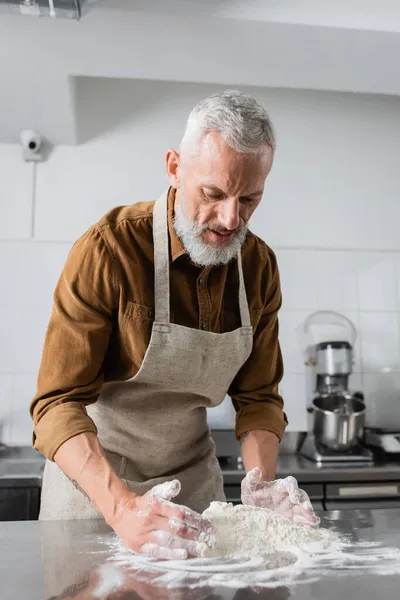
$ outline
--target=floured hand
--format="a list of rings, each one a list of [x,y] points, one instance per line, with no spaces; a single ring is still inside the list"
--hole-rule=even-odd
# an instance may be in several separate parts
[[[156,486],[144,495],[139,497],[134,494],[123,502],[114,518],[109,523],[126,547],[132,550],[158,559],[177,560],[187,559],[189,555],[199,557],[206,556],[210,547],[214,542],[211,522],[197,513],[184,506],[174,503],[170,501],[179,494],[181,487],[179,480],[174,480]]]
[[[242,504],[255,506],[261,508],[267,508],[276,512],[287,518],[299,523],[309,524],[315,526],[319,524],[320,520],[315,514],[311,502],[307,493],[298,487],[298,483],[294,477],[289,477],[271,482],[266,482],[261,480],[262,476],[260,469],[256,467],[248,472],[241,485]]]

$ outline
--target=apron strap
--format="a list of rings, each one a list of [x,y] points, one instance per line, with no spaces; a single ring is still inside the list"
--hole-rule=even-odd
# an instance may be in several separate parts
[[[170,323],[170,294],[169,251],[168,225],[167,216],[167,207],[168,189],[155,201],[153,216],[153,230],[154,258],[155,278],[154,282],[155,304],[155,321],[165,323]]]
[[[169,243],[168,230],[167,209],[168,189],[155,201],[153,216],[153,232],[154,254],[155,276],[154,286],[155,292],[155,321],[165,323],[170,323],[170,281],[169,258]],[[250,316],[243,274],[241,250],[239,250],[237,258],[238,263],[239,281],[239,304],[242,328],[251,326]]]
[[[239,304],[241,320],[242,327],[251,327],[251,321],[246,292],[244,281],[243,273],[242,262],[241,250],[239,250],[237,258],[238,263],[239,281]]]

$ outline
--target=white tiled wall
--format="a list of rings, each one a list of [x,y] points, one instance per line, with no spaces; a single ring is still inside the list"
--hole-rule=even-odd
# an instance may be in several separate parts
[[[26,239],[31,236],[33,179],[33,164],[22,164],[20,150],[17,146],[9,145],[0,145],[0,212],[1,216],[0,221],[0,239],[5,240],[22,239]]]
[[[385,122],[380,122],[382,99],[373,98],[315,93],[275,90],[254,90],[256,97],[271,109],[278,135],[278,155],[254,229],[275,248],[279,260],[284,300],[281,315],[281,340],[286,372],[281,386],[292,431],[306,427],[306,380],[296,331],[308,314],[319,309],[334,309],[348,316],[358,328],[355,371],[351,387],[366,391],[369,422],[393,423],[400,416],[400,238],[397,234],[400,220],[400,203],[397,170],[384,165],[394,165],[393,153],[397,152],[400,103],[384,99]],[[118,204],[151,199],[167,185],[163,170],[164,150],[170,145],[177,146],[189,108],[212,89],[206,86],[137,82],[123,83],[119,94],[107,95],[98,80],[92,90],[86,82],[78,95],[79,122],[90,114],[90,129],[80,147],[54,149],[47,162],[36,166],[24,163],[18,146],[0,145],[0,434],[6,443],[30,443],[32,429],[27,407],[35,391],[35,382],[54,286],[73,240],[108,209]],[[102,99],[123,98],[124,119],[106,118],[108,108]],[[380,130],[380,153],[365,153],[369,125]],[[233,411],[227,404],[213,414],[218,425],[233,425]],[[338,133],[326,120],[347,123]],[[364,178],[373,171],[373,187],[366,185]],[[339,142],[347,147],[344,154],[337,146]],[[392,201],[397,188],[397,204]]]
[[[283,295],[285,299],[281,313],[281,342],[285,365],[285,377],[282,387],[290,419],[290,428],[296,430],[304,420],[304,410],[307,400],[301,352],[295,334],[299,325],[310,312],[317,310],[334,310],[343,314],[353,322],[358,332],[355,348],[355,359],[354,372],[350,384],[354,390],[363,390],[366,395],[369,423],[384,426],[400,427],[400,304],[396,286],[396,269],[400,259],[400,253],[353,251],[349,252],[288,250],[277,249],[278,263],[284,255],[285,270],[281,270]],[[289,268],[291,254],[293,258],[293,268],[297,271],[293,279]],[[296,291],[301,284],[303,274],[304,287],[310,286],[308,290]],[[302,412],[296,409],[297,405],[302,405]],[[309,273],[313,264],[313,278]],[[307,304],[309,310],[303,310]]]
[[[283,305],[280,315],[280,339],[285,365],[285,374],[280,391],[284,397],[289,420],[289,430],[301,430],[307,425],[306,408],[311,391],[306,380],[304,362],[298,337],[298,329],[310,313],[319,310],[333,310],[341,313],[351,320],[357,329],[358,335],[355,346],[355,359],[354,372],[350,380],[350,389],[364,391],[367,403],[367,424],[400,429],[400,252],[361,251],[286,249],[277,247],[276,251],[280,269],[283,294]],[[227,401],[215,420],[216,427],[222,427],[225,421],[232,422],[233,414]]]

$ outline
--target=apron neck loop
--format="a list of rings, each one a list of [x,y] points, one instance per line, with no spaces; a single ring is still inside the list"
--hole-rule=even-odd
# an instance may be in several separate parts
[[[154,254],[155,276],[154,284],[155,296],[155,321],[165,323],[170,323],[170,280],[169,257],[169,244],[167,210],[168,190],[166,190],[158,199],[155,203],[153,217],[153,232]],[[241,321],[242,327],[250,327],[251,323],[247,298],[244,281],[242,263],[241,250],[239,250],[237,258],[239,277],[239,302]]]
[[[166,190],[158,199],[155,203],[153,217],[154,264],[155,270],[154,290],[155,298],[155,321],[165,323],[170,323],[170,291],[169,268],[169,243],[167,213],[167,206],[168,190]]]
[[[242,327],[247,327],[251,326],[251,322],[247,298],[244,281],[242,262],[241,248],[238,252],[237,260],[239,277],[239,304],[241,320]]]

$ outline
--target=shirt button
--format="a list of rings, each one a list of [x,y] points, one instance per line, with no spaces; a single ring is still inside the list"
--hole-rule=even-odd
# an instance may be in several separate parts
[[[206,329],[207,331],[207,323],[202,323],[201,325],[201,329],[205,331]]]
[[[198,281],[199,286],[203,286],[204,282],[204,278],[203,276],[199,278]]]

